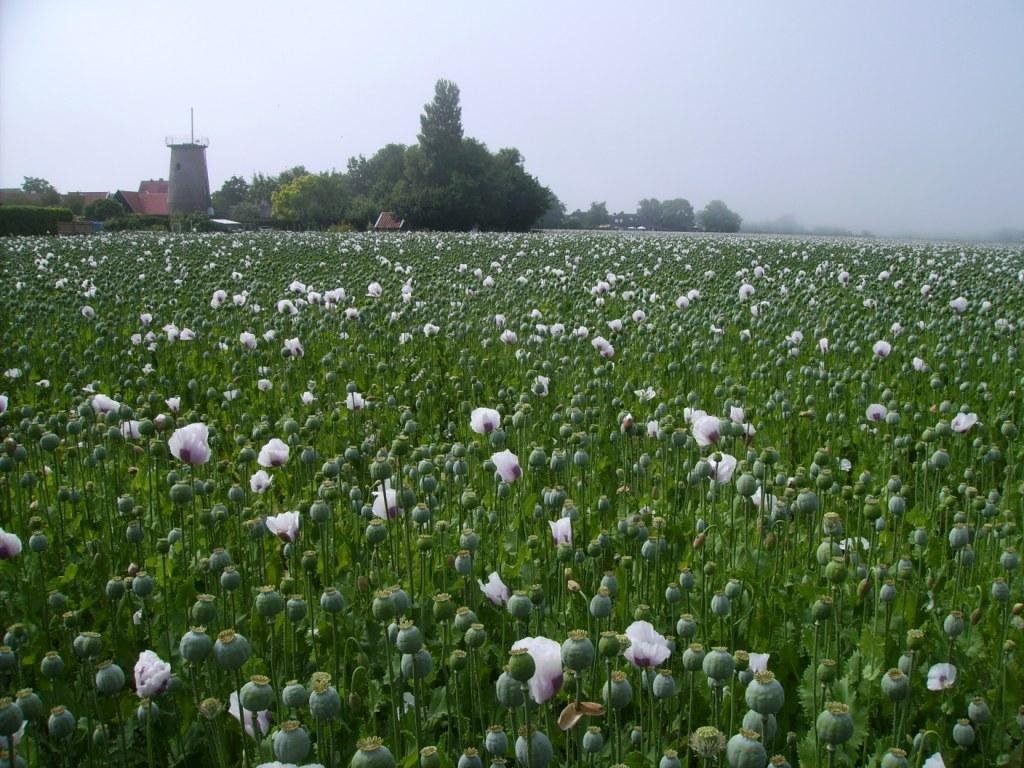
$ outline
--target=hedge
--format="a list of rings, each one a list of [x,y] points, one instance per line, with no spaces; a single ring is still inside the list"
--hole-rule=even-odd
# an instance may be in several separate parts
[[[14,205],[12,206],[0,206],[0,236],[13,235],[52,235],[57,233],[57,222],[62,221],[73,221],[73,212],[69,208],[57,207],[25,206]]]
[[[169,227],[169,217],[165,215],[128,214],[123,216],[114,217],[105,222],[104,231],[167,231]]]

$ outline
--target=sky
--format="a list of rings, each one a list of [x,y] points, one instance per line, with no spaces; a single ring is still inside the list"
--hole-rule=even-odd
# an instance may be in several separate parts
[[[168,177],[167,135],[189,135],[189,107],[195,107],[196,134],[209,137],[208,164],[212,189],[234,174],[275,173],[299,163],[312,171],[343,169],[349,156],[370,154],[388,142],[415,143],[420,114],[439,77],[460,86],[464,130],[493,150],[512,145],[524,154],[527,167],[572,210],[603,200],[611,211],[633,211],[641,197],[686,197],[698,208],[720,198],[749,221],[767,221],[788,213],[806,226],[831,225],[886,234],[983,234],[1003,226],[1024,227],[1024,2],[1013,0],[794,1],[605,3],[599,0],[354,3],[333,1],[0,0],[0,187],[20,186],[23,176],[45,177],[61,191],[136,189],[140,179]]]

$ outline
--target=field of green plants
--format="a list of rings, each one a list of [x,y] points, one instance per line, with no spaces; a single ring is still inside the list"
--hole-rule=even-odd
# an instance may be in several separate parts
[[[325,766],[435,768],[598,766],[1019,766],[1024,724],[1021,437],[1024,253],[1018,248],[871,241],[623,235],[341,235],[260,233],[4,239],[0,254],[0,766]]]

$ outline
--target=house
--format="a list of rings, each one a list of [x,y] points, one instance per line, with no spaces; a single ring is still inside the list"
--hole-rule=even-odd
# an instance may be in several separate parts
[[[138,191],[119,190],[112,195],[128,213],[165,216],[169,214],[168,193],[168,182],[162,179],[157,180],[148,180],[140,182]]]
[[[373,226],[374,231],[397,231],[401,230],[404,224],[404,220],[397,220],[393,212],[385,211],[381,211],[376,222]]]

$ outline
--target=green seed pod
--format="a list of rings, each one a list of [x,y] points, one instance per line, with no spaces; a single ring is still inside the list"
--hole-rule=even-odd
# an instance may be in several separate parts
[[[553,747],[545,733],[535,730],[529,734],[529,746],[527,742],[527,735],[524,728],[517,739],[515,747],[516,761],[524,768],[545,768],[550,763],[553,756]]]
[[[98,664],[95,676],[95,685],[98,691],[105,695],[113,695],[121,691],[125,684],[125,676],[123,670],[118,666],[109,661],[105,661]]]
[[[602,751],[605,741],[599,726],[590,726],[584,734],[582,741],[583,751],[591,755],[600,753]]]
[[[311,742],[308,732],[296,721],[290,720],[283,723],[280,730],[273,735],[273,749],[275,758],[280,761],[288,763],[298,763],[306,758],[311,748]]]
[[[735,661],[732,655],[730,655],[724,647],[714,647],[704,658],[702,664],[702,668],[705,674],[709,679],[720,682],[724,682],[730,679],[735,669]]]
[[[456,606],[448,593],[439,593],[433,597],[433,606],[432,610],[435,620],[440,621],[448,621],[455,617]]]
[[[40,697],[30,688],[19,690],[16,694],[16,703],[22,712],[25,719],[29,721],[41,719],[44,713],[44,706]]]
[[[76,722],[74,717],[64,706],[57,706],[52,709],[47,723],[49,735],[53,738],[58,739],[65,739],[69,737],[74,733]]]
[[[763,768],[767,761],[767,753],[760,740],[760,736],[757,732],[743,729],[727,742],[726,753],[730,768]]]
[[[375,736],[371,738],[362,739],[357,742],[357,749],[350,762],[350,768],[395,768],[395,760],[391,752],[383,745],[383,741]]]
[[[282,692],[281,698],[284,706],[292,710],[300,709],[308,704],[309,697],[309,693],[303,685],[297,681],[292,680],[287,682]]]
[[[610,679],[605,684],[603,688],[603,698],[605,705],[617,709],[622,709],[629,705],[633,697],[633,692],[630,684],[624,673],[620,671],[613,671]]]
[[[315,721],[323,723],[338,717],[341,711],[341,699],[335,688],[330,685],[331,676],[323,672],[318,672],[313,675],[311,692],[308,699],[308,707]]]
[[[702,670],[704,660],[706,655],[704,646],[698,643],[693,643],[683,652],[682,659],[683,667],[685,671],[692,673]]]
[[[618,634],[611,631],[603,631],[599,637],[598,650],[601,657],[607,659],[616,657],[622,649]]]
[[[218,637],[214,645],[214,659],[219,667],[229,670],[235,670],[241,668],[248,659],[251,653],[250,645],[245,637],[230,628],[219,633]]]
[[[338,614],[344,609],[345,603],[343,596],[335,587],[326,587],[323,592],[320,599],[320,606],[322,610],[329,614]]]
[[[503,672],[499,676],[495,684],[495,693],[498,703],[502,706],[508,709],[514,709],[520,706],[524,703],[525,699],[522,682],[516,679],[509,672]]]
[[[568,637],[561,647],[561,657],[563,666],[578,672],[590,667],[595,660],[596,652],[592,642],[584,630],[574,630],[569,633]]]
[[[477,648],[483,645],[486,640],[487,635],[483,625],[479,623],[474,623],[465,631],[464,638],[467,646],[471,648]]]
[[[510,656],[507,668],[508,673],[511,677],[520,682],[525,682],[532,678],[536,670],[536,666],[535,661],[526,648],[513,648],[510,652]]]
[[[959,746],[965,748],[972,746],[974,744],[976,736],[974,729],[968,719],[959,719],[954,725],[952,731],[953,740]]]
[[[423,679],[429,675],[433,667],[432,658],[429,652],[425,649],[421,649],[414,653],[406,653],[401,656],[401,671],[403,676],[407,679]]]
[[[909,768],[909,763],[907,759],[907,753],[901,749],[893,747],[886,752],[881,761],[881,768]]]
[[[663,701],[672,698],[675,694],[677,689],[675,680],[671,669],[659,669],[651,684],[651,690],[654,698]]]
[[[269,678],[261,675],[255,675],[241,688],[240,697],[241,707],[251,712],[259,712],[270,709],[274,701],[274,693],[269,683]]]
[[[496,724],[488,727],[485,737],[484,745],[486,750],[490,755],[500,757],[508,753],[508,737],[501,725]]]
[[[816,721],[816,728],[819,738],[828,745],[838,746],[846,742],[852,737],[854,730],[854,724],[847,705],[839,702],[827,702],[824,711],[819,714]]]
[[[909,682],[909,678],[899,668],[893,668],[881,677],[881,687],[884,694],[893,702],[903,702],[908,696],[910,691]]]
[[[63,675],[64,667],[64,663],[59,653],[52,651],[48,651],[44,656],[40,665],[40,670],[44,677],[50,680],[57,679]]]
[[[192,619],[197,625],[206,626],[217,619],[217,610],[215,602],[215,596],[203,594],[198,596],[191,609],[191,615]]]
[[[85,631],[76,636],[73,642],[73,650],[75,654],[79,659],[94,658],[99,654],[102,649],[102,641],[101,637],[98,633]]]
[[[18,732],[21,727],[24,720],[24,716],[22,710],[8,697],[0,699],[0,736],[9,737]]]
[[[509,614],[519,621],[526,621],[529,617],[532,611],[532,604],[526,592],[521,590],[515,590],[509,598],[506,607]]]
[[[784,688],[771,671],[755,673],[753,680],[748,684],[745,693],[745,702],[750,709],[761,715],[770,715],[778,713],[781,709],[785,700]]]
[[[466,749],[457,762],[457,768],[482,768],[482,762],[476,749],[471,747]]]
[[[270,620],[285,610],[286,602],[283,596],[272,586],[267,585],[260,588],[255,601],[255,606],[257,614],[265,620]]]

